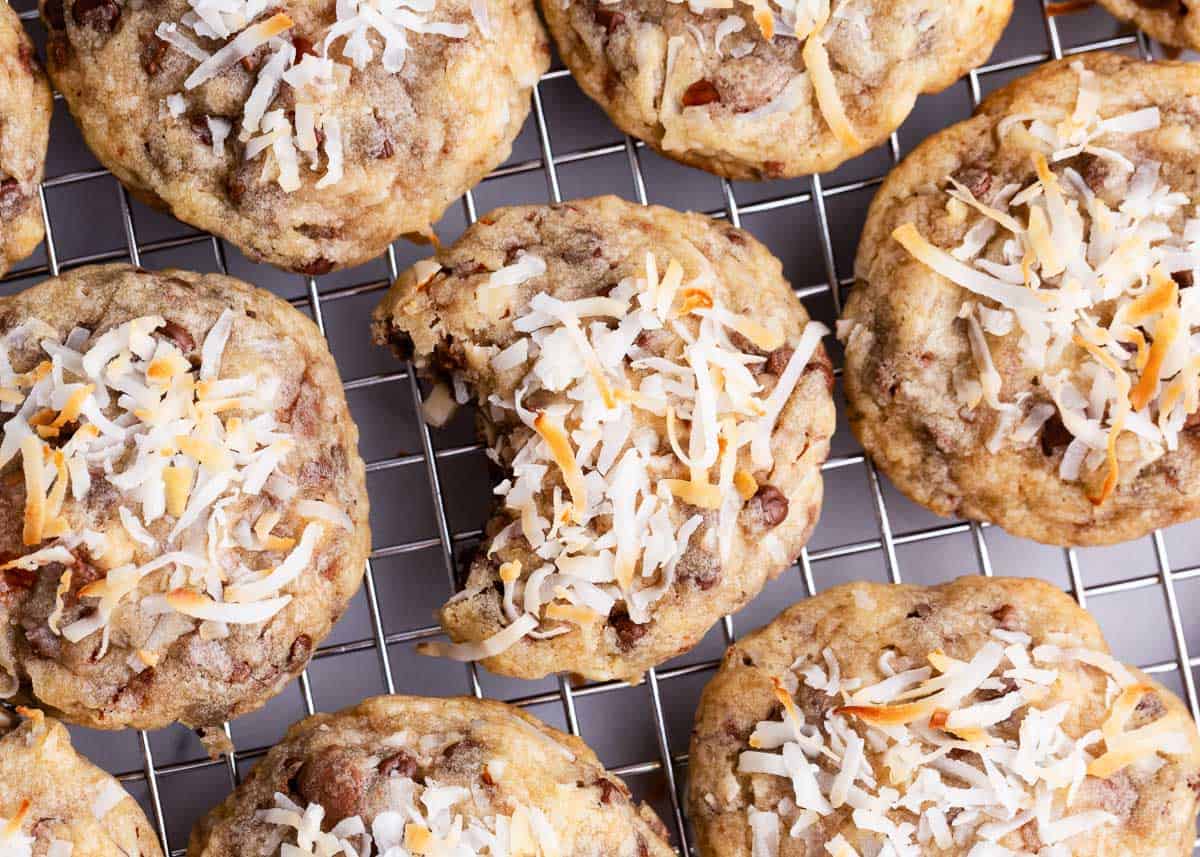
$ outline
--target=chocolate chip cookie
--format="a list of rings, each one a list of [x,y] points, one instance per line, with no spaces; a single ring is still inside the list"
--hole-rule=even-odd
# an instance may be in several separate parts
[[[5,3],[0,12],[0,275],[8,271],[12,265],[30,255],[44,237],[44,225],[38,187],[43,175],[53,103],[49,84],[36,56],[32,42],[12,8]]]
[[[668,157],[732,179],[781,178],[829,170],[883,142],[906,118],[919,94],[943,90],[987,58],[1012,13],[1012,0],[973,0],[951,3],[923,0],[809,0],[786,2],[761,0],[542,0],[541,8],[562,57],[585,92],[599,103],[621,130],[643,140]]]
[[[403,274],[376,311],[376,339],[413,353],[418,369],[440,381],[425,404],[426,417],[437,423],[474,393],[490,459],[505,472],[495,492],[501,500],[462,591],[443,607],[440,619],[456,645],[424,647],[427,652],[483,661],[490,670],[527,678],[567,670],[595,679],[638,680],[647,669],[690,649],[722,615],[739,609],[794,560],[816,525],[822,494],[821,473],[834,425],[831,366],[820,342],[827,329],[810,319],[782,276],[780,262],[746,232],[704,217],[602,197],[559,205],[504,208],[483,217],[459,241]]]
[[[98,728],[156,728],[177,720],[196,727],[210,725],[258,708],[301,670],[359,586],[369,545],[364,469],[333,359],[315,325],[284,301],[230,277],[112,265],[80,268],[0,301],[0,469],[0,698],[42,705],[75,722]]]
[[[194,828],[187,853],[191,857],[267,857],[282,853],[353,854],[455,854],[464,857],[499,857],[521,855],[672,857],[662,824],[649,807],[634,802],[623,782],[607,773],[584,742],[550,728],[516,708],[489,699],[382,696],[331,715],[322,713],[295,724],[234,793]]]
[[[261,0],[166,0],[149,4],[118,0],[42,0],[50,72],[97,157],[139,198],[236,244],[252,259],[313,275],[363,262],[382,253],[397,236],[431,237],[431,225],[453,201],[505,158],[529,108],[530,90],[548,63],[548,45],[530,0],[440,0],[410,4],[391,0],[300,0],[271,4]]]
[[[887,178],[870,209],[839,334],[846,345],[845,382],[851,425],[869,454],[904,493],[938,513],[994,522],[1019,535],[1058,545],[1102,544],[1125,540],[1200,514],[1200,293],[1194,285],[1200,265],[1200,189],[1193,166],[1200,151],[1200,124],[1192,104],[1200,92],[1200,68],[1186,63],[1145,63],[1108,53],[1048,65],[987,98],[974,118],[927,139]]]
[[[801,857],[873,854],[1018,857],[1023,856],[1186,854],[1192,851],[1200,774],[1200,735],[1180,699],[1136,669],[1122,665],[1109,652],[1095,622],[1065,594],[1042,581],[973,577],[930,588],[866,583],[842,585],[787,609],[768,626],[733,645],[701,700],[689,755],[691,816],[702,857]]]
[[[44,717],[40,711],[28,711],[29,720],[0,727],[0,842],[0,853],[21,857],[163,857],[158,838],[141,809],[115,778],[96,767],[74,751],[67,731],[60,723]],[[0,710],[0,718],[12,716]]]
[[[1101,4],[1115,16],[1136,25],[1153,38],[1170,47],[1200,49],[1200,9],[1195,4],[1176,0],[1100,0]]]

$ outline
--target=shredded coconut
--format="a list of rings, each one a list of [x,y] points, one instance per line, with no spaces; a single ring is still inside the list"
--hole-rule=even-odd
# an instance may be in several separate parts
[[[494,489],[510,522],[488,548],[500,568],[505,626],[482,642],[422,645],[421,651],[470,661],[501,653],[527,636],[541,639],[604,623],[619,603],[635,625],[650,622],[654,607],[675,586],[678,565],[708,537],[721,563],[731,555],[737,517],[771,471],[773,434],[827,328],[810,321],[795,341],[787,342],[777,319],[761,323],[722,305],[708,267],[689,277],[680,261],[669,259],[664,267],[648,252],[642,276],[624,278],[606,296],[561,300],[539,290],[512,324],[520,337],[489,359],[496,372],[519,373],[510,398],[492,394],[480,404],[514,427],[491,451],[494,460],[510,459],[511,476]],[[533,288],[548,269],[543,259],[520,251],[512,263],[490,274],[475,290],[481,312],[498,314],[508,307],[515,287]],[[778,377],[762,374],[762,352],[785,348],[791,353]],[[662,333],[682,346],[661,354],[640,345],[643,336]],[[426,402],[427,418],[451,403],[445,383]],[[531,409],[524,404],[540,391],[555,393],[554,403]],[[705,519],[698,509],[716,512],[710,537],[700,531]],[[744,339],[759,353],[748,353],[733,344]],[[517,557],[521,550],[534,552],[534,563]]]
[[[1177,710],[1130,731],[1126,723],[1142,698],[1156,688],[1132,683],[1117,696],[1102,729],[1074,737],[1066,729],[1071,702],[1040,708],[1060,678],[1059,671],[1030,668],[1035,658],[1087,671],[1129,673],[1105,653],[1043,645],[1032,650],[1029,636],[998,632],[967,662],[933,651],[926,666],[888,676],[854,692],[832,686],[831,678],[842,675],[832,650],[824,650],[821,664],[798,661],[775,688],[784,710],[779,720],[758,722],[736,766],[739,774],[783,779],[791,785],[787,796],[768,811],[751,804],[746,810],[754,857],[777,855],[782,829],[792,837],[810,837],[813,824],[843,806],[853,809],[834,829],[850,822],[856,833],[811,841],[833,857],[859,855],[848,841],[856,842],[864,853],[908,857],[949,849],[977,855],[1025,855],[1019,828],[1032,823],[1046,847],[1084,835],[1101,836],[1120,819],[1104,810],[1071,808],[1075,794],[1086,777],[1107,778],[1125,766],[1191,752],[1192,724]],[[835,700],[822,721],[807,722],[793,697],[801,683]],[[1038,851],[1038,855],[1069,857],[1075,850]],[[760,794],[759,786],[752,784],[746,794]]]
[[[70,334],[64,343],[44,338],[40,344],[49,357],[28,373],[10,378],[20,406],[3,427],[0,455],[3,465],[20,455],[26,498],[21,535],[32,551],[5,564],[33,571],[57,565],[55,606],[47,624],[51,631],[74,643],[100,632],[99,657],[108,650],[110,621],[118,606],[131,601],[147,616],[177,611],[170,622],[157,621],[148,639],[135,641],[137,670],[153,664],[174,640],[195,626],[191,620],[231,623],[264,623],[286,606],[291,596],[278,594],[314,564],[317,547],[330,532],[354,527],[345,511],[329,502],[297,495],[279,470],[295,442],[276,422],[275,383],[251,376],[221,377],[223,356],[239,315],[229,308],[218,317],[201,344],[201,366],[195,368],[169,337],[153,335],[168,323],[159,316],[138,317],[95,336]],[[123,561],[110,564],[105,576],[79,589],[76,596],[95,609],[61,628],[65,596],[70,589],[77,547],[85,548],[94,561],[115,552]],[[68,496],[82,502],[95,478],[104,479],[118,494],[109,511],[113,519],[107,531],[76,530],[75,512],[64,504]],[[285,514],[307,521],[298,543],[270,532]],[[258,520],[263,525],[258,539],[238,540],[239,525]],[[0,339],[3,365],[8,365],[9,339]],[[271,504],[260,493],[265,485],[274,485]]]
[[[1200,354],[1193,334],[1200,326],[1200,303],[1190,283],[1200,272],[1200,216],[1187,216],[1190,200],[1161,180],[1161,165],[1150,160],[1135,164],[1102,143],[1159,128],[1160,116],[1155,107],[1102,119],[1100,88],[1094,73],[1075,61],[1079,85],[1074,112],[1056,126],[1025,116],[1010,116],[1000,121],[997,132],[1002,139],[1020,126],[1045,148],[1030,155],[1037,180],[1022,190],[1013,185],[998,192],[991,206],[951,179],[951,202],[981,215],[951,254],[927,242],[912,223],[899,226],[893,237],[918,261],[994,307],[967,300],[962,313],[979,381],[955,381],[960,400],[970,410],[983,403],[996,417],[987,447],[995,453],[1007,444],[1028,445],[1055,414],[1072,437],[1058,469],[1064,481],[1085,480],[1092,503],[1101,504],[1115,492],[1123,468],[1135,472],[1178,447],[1181,430],[1200,407]],[[1023,370],[1039,380],[1045,394],[1001,399],[1003,381],[992,360],[987,336],[1016,338]],[[1083,152],[1105,160],[1126,188],[1115,209],[1106,204],[1071,167],[1053,168]],[[1001,247],[1003,261],[980,256],[988,244]]]
[[[320,190],[339,184],[345,173],[342,122],[335,94],[339,86],[348,85],[350,65],[361,70],[377,58],[372,35],[384,42],[379,61],[388,74],[401,71],[408,48],[406,33],[426,33],[456,40],[468,37],[467,25],[442,22],[430,18],[436,3],[399,0],[340,0],[335,5],[335,20],[314,37],[314,53],[298,53],[287,33],[295,23],[286,13],[275,11],[263,0],[188,0],[189,10],[178,22],[161,22],[154,35],[197,64],[184,82],[184,91],[194,91],[264,46],[271,50],[270,58],[257,69],[255,83],[242,107],[241,135],[247,161],[268,151],[273,159],[274,177],[281,188],[290,194],[301,187],[297,151],[317,155],[317,128],[324,134],[325,172],[314,184]],[[495,37],[485,0],[471,0],[472,17],[484,39]],[[228,120],[206,116],[216,154],[220,155],[231,127]],[[186,113],[187,105],[182,93],[173,93],[165,99],[169,114],[177,119]],[[289,121],[282,106],[272,109],[284,87],[292,90],[288,103],[295,106],[296,126]],[[215,52],[209,53],[191,37],[225,41]]]

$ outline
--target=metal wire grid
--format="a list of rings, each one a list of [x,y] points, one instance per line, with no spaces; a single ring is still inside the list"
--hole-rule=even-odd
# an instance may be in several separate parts
[[[364,584],[371,634],[361,639],[319,647],[313,658],[320,660],[374,649],[384,688],[393,693],[398,687],[388,647],[434,637],[441,631],[434,623],[386,633],[372,560],[436,548],[449,585],[455,587],[455,547],[478,538],[481,531],[452,532],[440,470],[449,459],[480,451],[479,443],[436,449],[429,428],[417,419],[421,452],[369,461],[368,473],[423,467],[429,486],[436,536],[376,547],[366,565]],[[981,574],[993,575],[993,562],[981,524],[957,522],[896,533],[879,473],[861,453],[830,457],[825,472],[861,467],[869,488],[879,536],[802,552],[798,564],[807,595],[817,593],[814,566],[878,552],[889,581],[903,580],[896,548],[969,534]],[[1070,591],[1083,606],[1091,598],[1159,587],[1166,606],[1175,658],[1142,665],[1146,671],[1164,678],[1177,674],[1192,715],[1200,717],[1193,667],[1200,667],[1200,658],[1189,654],[1176,584],[1200,577],[1200,566],[1173,569],[1162,531],[1153,534],[1157,572],[1085,587],[1076,550],[1062,551]],[[840,313],[843,293],[853,280],[837,268],[827,201],[878,186],[883,175],[825,186],[821,176],[810,177],[807,191],[740,204],[730,181],[720,180],[723,208],[707,213],[740,226],[744,215],[783,211],[812,204],[825,281],[795,290],[802,300],[826,296]],[[85,170],[47,177],[39,190],[45,219],[45,263],[10,272],[5,281],[48,275],[89,263],[127,259],[137,265],[146,253],[208,242],[218,271],[229,271],[223,242],[207,234],[142,242],[138,237],[128,193],[115,182],[126,246],[109,251],[60,259],[45,190],[107,177],[106,170]],[[710,659],[649,671],[644,687],[653,725],[656,757],[611,769],[621,776],[658,775],[665,781],[667,801],[665,816],[676,845],[687,855],[692,849],[681,790],[687,755],[672,752],[661,688],[664,683],[714,670],[719,660]],[[547,73],[533,92],[533,113],[540,156],[498,168],[484,182],[525,173],[543,172],[550,202],[562,201],[559,167],[623,153],[636,200],[648,203],[641,143],[627,137],[621,142],[555,153],[541,89],[546,82],[569,76],[564,69]],[[231,788],[240,781],[238,763],[263,755],[267,747],[240,748],[217,760],[200,757],[172,764],[156,764],[148,732],[136,733],[142,766],[116,773],[123,782],[144,784],[165,854],[184,854],[183,842],[170,841],[162,797],[162,781],[189,771],[224,766]],[[1150,60],[1152,48],[1143,35],[1127,35],[1064,48],[1057,15],[1069,5],[1040,0],[1018,0],[1018,6],[1036,4],[1043,22],[1045,48],[974,70],[963,80],[974,106],[982,99],[983,82],[991,76],[1026,70],[1051,59],[1095,49],[1131,49]],[[304,278],[304,294],[291,302],[308,310],[323,333],[325,309],[334,302],[383,290],[399,272],[396,250],[390,247],[386,257],[388,278],[322,289],[315,278]],[[566,727],[576,736],[581,732],[577,707],[582,701],[627,687],[618,681],[575,686],[565,677],[557,678],[557,689],[506,699],[519,707],[560,704]],[[410,364],[398,370],[362,376],[343,382],[347,392],[395,384],[405,387],[415,415],[420,413],[421,389]],[[307,670],[297,682],[306,713],[317,711]],[[475,665],[466,665],[469,690],[479,698],[485,695]],[[477,215],[474,195],[468,191],[461,203],[466,220],[473,223]],[[901,159],[900,142],[894,133],[886,147],[892,165]],[[735,640],[733,620],[726,616],[720,626],[725,645]],[[20,13],[25,21],[36,22],[36,11]]]

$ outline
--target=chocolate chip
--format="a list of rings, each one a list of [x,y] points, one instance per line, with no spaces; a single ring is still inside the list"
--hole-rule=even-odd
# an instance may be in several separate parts
[[[1080,803],[1111,813],[1121,819],[1127,819],[1138,802],[1139,789],[1124,769],[1107,778],[1087,777],[1080,785],[1078,796]]]
[[[776,349],[768,354],[764,367],[767,372],[776,376],[781,376],[786,368],[794,353],[794,349],[785,346]]]
[[[786,520],[789,510],[789,502],[785,495],[777,488],[769,484],[763,484],[749,502],[748,507],[766,529],[774,528]]]
[[[195,340],[187,329],[180,324],[174,321],[168,320],[160,330],[167,337],[186,355],[195,349]]]
[[[648,632],[649,628],[648,624],[639,624],[634,622],[626,612],[620,612],[609,616],[608,623],[613,629],[616,635],[619,648],[623,651],[630,651]]]
[[[1017,630],[1020,624],[1019,619],[1019,614],[1016,608],[1010,604],[1005,604],[993,611],[991,615],[1001,629],[1010,631]]]
[[[230,176],[227,180],[225,188],[227,196],[232,204],[236,205],[240,204],[244,197],[248,188],[244,180],[235,176]]]
[[[831,363],[823,353],[817,353],[805,368],[802,377],[814,372],[820,372],[823,376],[827,390],[832,394],[835,384],[835,378],[833,368]]]
[[[978,691],[976,695],[980,701],[991,701],[1002,697],[1018,689],[1017,683],[1012,678],[1000,678],[1001,687],[997,689],[982,689]]]
[[[48,26],[52,29],[57,30],[65,30],[65,18],[63,0],[46,0],[43,6],[42,11],[43,18]]]
[[[24,629],[26,640],[32,652],[38,657],[51,660],[59,659],[61,652],[61,639],[51,631],[45,624],[38,623]]]
[[[616,28],[624,24],[625,20],[625,16],[620,12],[603,8],[597,8],[594,13],[594,17],[597,23],[604,28],[607,34],[611,34]]]
[[[287,660],[287,669],[294,670],[307,661],[312,651],[312,640],[310,636],[306,634],[300,634],[294,640],[289,649]]]
[[[720,93],[712,82],[702,78],[692,83],[684,92],[682,98],[683,107],[701,106],[713,103],[719,103],[721,99]]]
[[[22,41],[18,47],[18,57],[22,66],[24,67],[26,71],[32,74],[40,71],[40,64],[33,50],[32,46]]]
[[[76,23],[81,26],[87,26],[98,31],[111,33],[116,27],[121,14],[121,8],[115,0],[76,0],[72,9],[72,14]]]
[[[593,785],[600,790],[600,801],[604,804],[609,804],[613,802],[614,798],[622,798],[628,796],[626,790],[620,785],[605,777],[599,777]]]
[[[1185,270],[1172,273],[1172,278],[1181,289],[1193,287],[1194,282],[1194,276],[1192,270]]]
[[[213,142],[212,133],[205,116],[201,115],[190,115],[188,118],[189,125],[193,133],[203,145],[211,147]]]
[[[297,272],[310,276],[319,276],[329,273],[334,267],[334,262],[323,256],[320,256],[315,259],[302,265],[297,268]]]
[[[928,603],[919,603],[907,613],[906,618],[922,620],[927,618],[933,613],[933,609]]]
[[[1157,692],[1150,692],[1143,695],[1135,707],[1135,716],[1141,723],[1134,723],[1134,727],[1154,721],[1164,715],[1166,711],[1165,705]]]
[[[384,137],[375,147],[371,152],[371,157],[378,159],[387,159],[393,157],[394,151],[391,140],[388,137]]]
[[[1094,191],[1099,192],[1104,188],[1112,170],[1111,164],[1105,159],[1090,153],[1082,153],[1070,163],[1079,173],[1086,185]]]
[[[299,63],[302,57],[307,54],[317,56],[317,53],[312,42],[308,39],[302,36],[292,36],[292,44],[295,50],[296,58],[295,62]]]
[[[156,673],[154,667],[148,667],[139,673],[134,674],[126,684],[113,695],[114,702],[123,696],[130,696],[139,703],[145,698],[156,678]],[[91,661],[95,662],[99,658],[93,657]]]
[[[150,76],[155,76],[160,73],[170,44],[151,33],[143,42],[143,47],[140,58],[143,69]]]
[[[14,178],[7,178],[0,182],[0,220],[7,221],[12,219],[19,215],[28,207],[31,198],[21,187],[20,183]]]
[[[442,760],[439,767],[452,772],[463,774],[479,770],[483,767],[483,755],[484,747],[480,742],[470,738],[466,738],[448,745],[442,752]]]
[[[1193,774],[1187,778],[1187,785],[1199,799],[1200,797],[1200,774]]]
[[[1179,0],[1132,0],[1135,4],[1145,9],[1154,10],[1169,10],[1171,13],[1181,17],[1187,14],[1187,5]]]
[[[229,675],[229,681],[235,684],[239,684],[245,682],[251,677],[252,673],[250,665],[244,661],[240,661],[233,665]]]
[[[418,764],[415,758],[406,752],[401,750],[385,758],[377,764],[377,769],[382,776],[387,777],[394,775],[411,779],[416,776],[418,769]]]
[[[329,747],[318,752],[304,763],[295,778],[298,794],[308,802],[321,805],[326,810],[323,825],[327,829],[346,818],[360,814],[371,776],[363,765],[365,758],[361,750],[345,747]]]
[[[19,596],[29,591],[37,583],[37,572],[16,568],[9,568],[0,573],[0,596]]]
[[[1183,428],[1189,431],[1194,431],[1200,428],[1200,411],[1195,411],[1188,415],[1185,420]]]
[[[978,199],[983,199],[992,187],[992,175],[985,169],[972,166],[967,166],[954,173],[953,178],[964,186]]]
[[[770,179],[782,178],[785,174],[785,163],[781,161],[771,160],[767,160],[762,162],[762,166],[759,171],[763,177]]]
[[[1040,444],[1043,454],[1048,457],[1052,456],[1056,450],[1067,446],[1073,441],[1073,435],[1067,430],[1057,411],[1043,425],[1040,436]]]
[[[339,237],[342,233],[341,228],[334,226],[322,224],[309,224],[305,223],[296,227],[297,231],[306,236],[314,240],[330,240]]]

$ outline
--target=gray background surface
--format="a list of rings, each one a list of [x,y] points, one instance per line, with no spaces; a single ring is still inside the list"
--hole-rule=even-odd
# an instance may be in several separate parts
[[[444,429],[428,432],[418,420],[419,384],[390,354],[369,344],[369,313],[395,272],[428,253],[402,241],[385,257],[355,269],[312,280],[250,263],[236,249],[130,200],[86,149],[62,101],[57,99],[44,190],[52,230],[45,245],[0,284],[3,294],[17,290],[57,271],[91,262],[136,260],[148,268],[176,267],[229,272],[289,299],[324,325],[360,429],[371,497],[374,546],[366,583],[303,677],[264,708],[229,725],[237,754],[210,762],[193,734],[180,726],[151,733],[74,731],[78,748],[120,778],[146,809],[172,852],[182,852],[192,823],[219,800],[291,723],[313,710],[330,711],[387,691],[433,695],[480,694],[519,703],[552,725],[578,732],[666,821],[678,846],[688,834],[677,796],[687,778],[686,751],[695,703],[729,640],[761,625],[793,602],[836,583],[859,579],[931,583],[976,572],[1040,576],[1073,593],[1097,616],[1118,656],[1146,668],[1197,708],[1194,677],[1200,651],[1200,523],[1183,525],[1119,547],[1066,551],[1010,537],[999,530],[938,518],[907,501],[869,466],[842,420],[825,470],[826,498],[821,523],[801,561],[734,618],[716,627],[694,651],[662,667],[642,686],[515,681],[415,654],[414,642],[438,635],[432,611],[452,592],[453,566],[474,547],[490,497],[486,462],[465,413]],[[926,136],[967,116],[979,97],[1054,56],[1103,47],[1146,56],[1158,51],[1096,7],[1049,18],[1041,0],[1017,0],[1017,13],[988,65],[940,95],[926,96],[890,143],[824,176],[759,184],[733,183],[672,163],[622,137],[557,63],[537,87],[534,108],[507,163],[447,213],[436,229],[443,242],[455,239],[473,216],[497,206],[610,193],[731,219],[754,233],[782,259],[786,273],[813,316],[831,324],[850,278],[857,237],[872,194],[891,165]],[[14,0],[40,47],[45,36],[31,0]]]

